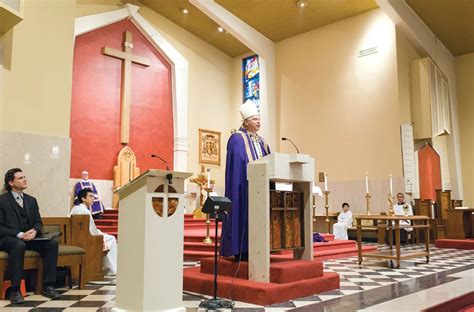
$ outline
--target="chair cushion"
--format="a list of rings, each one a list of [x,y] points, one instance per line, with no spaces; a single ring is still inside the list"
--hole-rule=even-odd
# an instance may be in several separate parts
[[[40,256],[36,251],[28,250],[26,250],[25,253],[25,258],[38,257]],[[8,258],[8,253],[3,251],[0,251],[0,260],[7,260]]]
[[[84,249],[80,247],[67,245],[59,245],[59,256],[64,255],[69,255],[84,254],[86,253]]]

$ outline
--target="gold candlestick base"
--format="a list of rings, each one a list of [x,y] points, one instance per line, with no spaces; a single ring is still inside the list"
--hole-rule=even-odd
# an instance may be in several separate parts
[[[204,244],[213,244],[213,241],[210,236],[210,218],[209,214],[206,214],[206,236],[204,240],[203,241]],[[213,189],[213,187],[212,186],[208,186],[204,188],[207,193],[207,195],[208,197],[210,193]]]
[[[388,215],[390,216],[394,216],[395,214],[394,210],[393,209],[393,203],[394,197],[390,192],[388,195],[388,200],[387,198],[388,204]]]
[[[329,210],[329,206],[328,199],[330,191],[324,191],[325,203],[326,217],[325,221],[326,223],[327,233],[330,233],[330,223],[328,211]]]
[[[366,210],[367,208],[366,213],[367,215],[371,215],[370,212],[370,201],[371,195],[368,193],[366,193]]]

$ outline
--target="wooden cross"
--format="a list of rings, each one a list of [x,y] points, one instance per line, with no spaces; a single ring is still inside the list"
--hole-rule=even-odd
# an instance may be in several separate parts
[[[133,45],[132,40],[132,33],[128,31],[124,31],[124,36],[123,51],[122,51],[107,47],[102,47],[102,54],[123,60],[122,65],[122,77],[121,100],[121,143],[126,145],[129,141],[130,119],[130,101],[131,79],[132,62],[138,64],[145,66],[150,66],[150,61],[143,57],[132,54]]]

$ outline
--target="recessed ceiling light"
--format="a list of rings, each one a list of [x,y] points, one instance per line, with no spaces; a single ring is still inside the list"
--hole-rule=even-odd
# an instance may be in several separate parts
[[[220,26],[218,28],[219,33],[220,32],[224,32],[224,28]]]
[[[189,13],[188,9],[184,8],[184,10],[183,8],[181,12],[184,14],[188,14]]]
[[[303,8],[307,6],[308,4],[308,2],[304,0],[299,0],[296,4],[298,7]]]

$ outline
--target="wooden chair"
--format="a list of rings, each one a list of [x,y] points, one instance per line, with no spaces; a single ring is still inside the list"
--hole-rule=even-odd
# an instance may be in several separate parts
[[[437,218],[440,214],[437,209],[438,207],[429,199],[423,200],[419,199],[415,199],[414,215],[418,215],[427,216],[430,218],[430,241],[434,241],[434,239],[443,238],[447,237],[447,223],[445,219]],[[417,238],[417,243],[420,243],[420,238],[424,238],[423,232],[420,233],[419,229],[415,229],[415,235]]]

